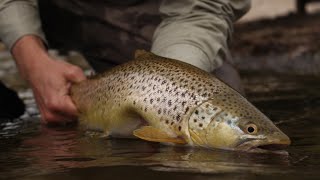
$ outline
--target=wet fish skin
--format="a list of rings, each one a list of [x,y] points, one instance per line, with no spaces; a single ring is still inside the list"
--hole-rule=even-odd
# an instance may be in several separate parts
[[[120,136],[125,137],[134,135],[138,137],[149,141],[164,142],[179,144],[187,144],[191,146],[200,146],[204,147],[247,151],[267,145],[290,145],[290,139],[279,129],[269,119],[237,92],[212,75],[193,66],[180,61],[157,56],[140,49],[136,54],[136,59],[105,72],[73,86],[71,92],[72,98],[80,113],[80,123],[90,129],[95,129],[103,131],[112,136]]]

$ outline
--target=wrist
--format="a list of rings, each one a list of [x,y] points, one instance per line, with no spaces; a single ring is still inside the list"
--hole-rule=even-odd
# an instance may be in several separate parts
[[[46,61],[50,59],[46,48],[43,43],[41,39],[36,36],[32,35],[26,35],[19,39],[15,44],[12,49],[12,54],[15,60],[16,64],[23,79],[29,81],[31,75],[38,69],[42,69],[38,66],[42,66]]]

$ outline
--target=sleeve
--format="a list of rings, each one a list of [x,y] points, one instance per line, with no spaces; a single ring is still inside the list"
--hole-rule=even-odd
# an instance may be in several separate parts
[[[164,18],[154,33],[152,47],[151,51],[158,55],[181,60],[194,65],[206,71],[210,72],[222,65],[223,61],[230,56],[228,45],[231,39],[233,30],[233,22],[237,20],[249,10],[251,4],[250,0],[162,0],[159,11]]]
[[[25,35],[35,35],[39,37],[46,43],[46,40],[43,32],[41,26],[38,8],[37,1],[35,0],[0,0],[0,38],[9,49],[11,49],[15,43],[20,38]]]

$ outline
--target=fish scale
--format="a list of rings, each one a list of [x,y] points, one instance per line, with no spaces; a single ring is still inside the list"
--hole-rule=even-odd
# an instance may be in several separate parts
[[[232,122],[228,125],[238,123],[237,119],[245,118],[254,119],[262,119],[260,123],[269,125],[271,121],[266,118],[266,117],[237,92],[222,82],[212,75],[193,66],[183,62],[154,55],[145,51],[138,51],[136,54],[136,59],[116,67],[99,75],[92,77],[87,80],[72,86],[71,91],[71,96],[79,112],[80,123],[90,129],[94,129],[101,130],[112,136],[120,136],[125,137],[134,135],[140,138],[152,141],[182,143],[191,145],[208,146],[207,140],[211,137],[203,137],[208,135],[207,129],[212,129],[213,125],[221,118],[223,122]],[[220,117],[222,113],[226,113],[225,117]]]

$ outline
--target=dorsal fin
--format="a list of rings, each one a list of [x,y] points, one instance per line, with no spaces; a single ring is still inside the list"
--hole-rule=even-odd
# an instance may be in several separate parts
[[[139,57],[141,57],[152,54],[152,53],[149,52],[142,49],[139,49],[135,51],[134,59],[135,57],[135,59]]]

